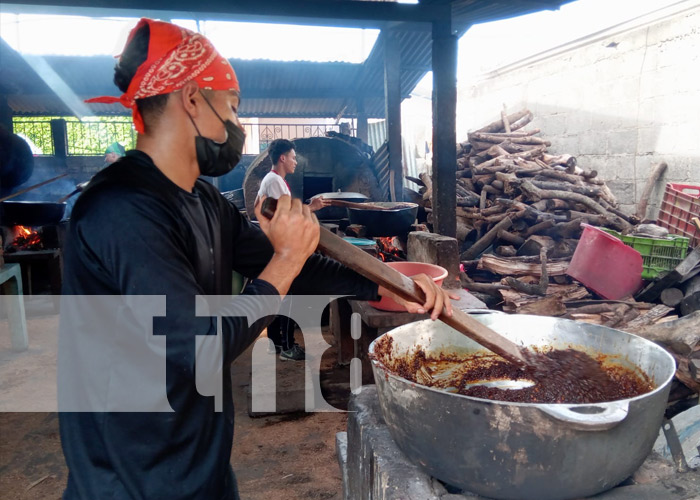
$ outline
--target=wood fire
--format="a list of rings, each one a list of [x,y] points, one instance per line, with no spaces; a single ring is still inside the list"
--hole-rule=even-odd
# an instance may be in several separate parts
[[[403,250],[401,241],[396,236],[392,236],[388,237],[384,237],[376,238],[377,244],[378,254],[381,260],[385,262],[398,261],[406,261],[406,255],[404,250]]]
[[[21,251],[26,251],[39,250],[43,249],[43,243],[40,234],[36,231],[29,227],[21,226],[15,226],[14,230],[15,238],[6,250],[9,253]]]

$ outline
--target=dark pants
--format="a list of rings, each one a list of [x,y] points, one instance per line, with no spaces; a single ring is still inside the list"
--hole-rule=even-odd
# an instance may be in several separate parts
[[[272,340],[275,345],[281,346],[283,350],[289,350],[294,344],[294,334],[296,325],[294,321],[285,316],[276,316],[272,323],[267,328],[267,335],[270,340]]]

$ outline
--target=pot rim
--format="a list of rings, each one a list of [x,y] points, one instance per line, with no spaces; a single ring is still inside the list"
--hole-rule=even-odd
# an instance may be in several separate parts
[[[9,200],[1,202],[2,204],[29,205],[56,205],[65,206],[67,202],[56,202],[33,200]]]
[[[405,264],[420,264],[440,271],[440,275],[430,278],[434,281],[443,280],[448,276],[448,270],[441,266],[435,264],[422,262],[418,261],[395,261],[393,262],[386,262],[384,263],[395,269],[396,267],[400,267]]]
[[[370,202],[374,205],[382,206],[388,204],[396,204],[400,203],[402,206],[395,208],[380,210],[374,209],[370,207],[366,208],[361,208],[347,207],[347,210],[351,211],[364,212],[375,212],[382,213],[391,212],[391,213],[400,211],[417,209],[419,206],[418,204],[410,202]]]
[[[631,398],[595,403],[532,403],[514,402],[495,400],[463,395],[458,393],[453,393],[427,386],[408,380],[393,373],[382,363],[373,357],[375,345],[381,338],[392,333],[395,329],[390,330],[376,338],[370,345],[368,349],[372,366],[382,370],[386,376],[408,385],[449,397],[457,397],[486,404],[493,404],[531,408],[536,408],[544,406],[550,406],[564,408],[577,408],[615,404],[628,403],[649,397],[665,388],[671,381],[675,373],[676,364],[674,358],[663,348],[643,337],[600,325],[594,325],[604,329],[636,337],[650,344],[656,349],[660,350],[666,358],[674,367],[673,372],[661,383],[651,391]],[[578,323],[573,320],[562,318],[551,318],[558,321]],[[432,322],[433,320],[428,319],[410,323]],[[521,317],[537,317],[532,315],[517,315]]]

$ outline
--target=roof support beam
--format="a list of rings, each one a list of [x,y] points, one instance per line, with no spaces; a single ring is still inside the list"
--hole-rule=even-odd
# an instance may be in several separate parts
[[[432,61],[433,71],[433,157],[432,167],[434,231],[439,234],[456,238],[456,146],[457,62],[458,40],[451,30],[451,22],[445,21],[433,23]]]
[[[78,14],[82,15],[174,18],[181,17],[203,19],[232,20],[254,22],[321,25],[341,27],[348,26],[371,28],[382,28],[389,22],[428,23],[444,16],[450,6],[430,6],[389,2],[354,1],[349,0],[327,1],[302,0],[293,2],[285,0],[209,0],[205,2],[192,2],[188,0],[137,0],[17,0],[2,7],[5,12],[34,12],[48,14]]]
[[[389,177],[390,197],[391,201],[403,201],[403,177],[401,131],[401,87],[400,70],[401,50],[398,39],[391,30],[385,32],[384,71],[386,101],[386,120],[389,157]]]
[[[357,137],[363,141],[363,142],[368,143],[368,119],[366,114],[364,110],[364,101],[361,97],[356,100],[357,118],[357,129],[356,133]]]

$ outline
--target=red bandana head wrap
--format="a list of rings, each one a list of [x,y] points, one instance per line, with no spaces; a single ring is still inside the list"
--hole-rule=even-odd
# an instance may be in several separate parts
[[[138,111],[135,100],[170,93],[182,88],[188,81],[195,80],[203,89],[240,91],[235,72],[228,61],[218,53],[209,40],[202,35],[169,23],[143,18],[130,32],[126,45],[130,43],[137,31],[145,25],[149,25],[150,35],[147,59],[139,66],[126,92],[119,98],[106,96],[89,99],[84,102],[113,103],[118,102],[131,109],[135,128],[140,133],[144,132],[143,119]]]

